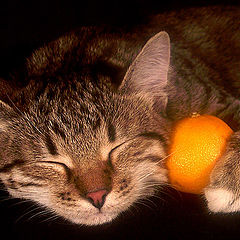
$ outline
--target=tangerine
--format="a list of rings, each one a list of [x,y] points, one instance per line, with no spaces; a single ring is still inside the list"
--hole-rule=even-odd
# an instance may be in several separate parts
[[[199,194],[201,193],[204,187],[206,187],[209,182],[211,170],[212,170],[218,158],[222,155],[225,150],[227,141],[233,132],[231,128],[222,120],[212,115],[199,115],[195,114],[192,116],[178,121],[174,128],[171,145],[169,151],[169,156],[166,163],[169,171],[169,179],[172,186],[181,191],[190,193]]]

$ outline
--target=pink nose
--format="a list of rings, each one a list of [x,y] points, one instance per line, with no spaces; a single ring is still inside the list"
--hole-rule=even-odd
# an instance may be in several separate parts
[[[86,196],[93,205],[94,206],[99,209],[101,209],[104,204],[106,196],[107,196],[108,192],[107,190],[103,189],[104,190],[99,190],[92,192],[88,193]]]

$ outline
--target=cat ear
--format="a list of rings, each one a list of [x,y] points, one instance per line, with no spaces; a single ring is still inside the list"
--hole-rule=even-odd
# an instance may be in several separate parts
[[[131,65],[128,70],[120,87],[123,92],[143,92],[151,94],[151,96],[157,96],[162,95],[167,84],[167,80],[170,58],[170,40],[168,34],[165,32],[160,32],[152,37],[145,45],[141,51]]]

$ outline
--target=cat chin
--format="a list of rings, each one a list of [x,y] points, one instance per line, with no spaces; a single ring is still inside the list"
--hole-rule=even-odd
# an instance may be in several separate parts
[[[96,225],[100,225],[111,222],[115,219],[117,218],[121,211],[119,213],[117,210],[113,211],[110,211],[113,209],[104,209],[104,208],[99,211],[98,209],[93,208],[89,207],[91,208],[82,209],[78,211],[80,209],[65,209],[65,211],[63,211],[59,212],[60,209],[56,209],[55,212],[58,215],[62,217],[66,220],[74,224],[92,226]]]
[[[75,218],[67,219],[76,224],[83,225],[85,225],[92,226],[105,224],[113,221],[118,215],[117,213],[111,213],[99,212],[94,214],[86,216],[85,217],[85,218],[82,216]]]
[[[111,222],[115,219],[123,212],[128,209],[130,203],[124,201],[120,203],[116,204],[114,200],[114,198],[110,199],[112,200],[107,199],[105,204],[100,210],[91,205],[88,201],[82,200],[77,202],[75,206],[70,207],[70,206],[67,207],[61,204],[53,205],[49,206],[50,209],[54,209],[54,211],[57,215],[62,217],[68,221],[73,223],[73,224],[93,226],[96,225],[100,225]]]
[[[215,213],[227,213],[236,212],[240,210],[240,196],[236,197],[236,195],[232,192],[226,189],[222,188],[212,189],[214,188],[207,188],[205,191],[205,195],[207,202],[209,210]]]

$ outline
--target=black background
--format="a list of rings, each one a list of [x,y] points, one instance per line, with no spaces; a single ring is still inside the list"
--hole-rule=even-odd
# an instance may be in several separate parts
[[[43,240],[54,239],[124,239],[240,239],[240,214],[225,215],[221,214],[212,214],[207,211],[204,200],[199,196],[180,193],[170,189],[164,189],[158,197],[150,199],[143,204],[139,204],[129,210],[112,223],[97,227],[75,226],[61,219],[50,220],[52,215],[37,214],[44,209],[38,209],[38,206],[12,199],[8,200],[8,195],[1,190],[0,209],[0,238],[9,238],[13,236],[17,239],[39,239]],[[138,0],[107,1],[103,0],[95,1],[91,0],[84,2],[79,1],[41,0],[28,2],[14,0],[16,1],[8,1],[7,11],[2,7],[3,15],[1,41],[0,49],[1,53],[1,77],[7,77],[10,70],[15,68],[30,54],[33,49],[42,45],[47,42],[56,38],[66,32],[83,25],[107,24],[118,25],[128,25],[143,22],[148,15],[168,10],[197,6],[213,5],[219,3],[227,5],[232,4],[239,4],[238,0],[215,1],[199,0],[165,0],[165,2],[149,0]]]

